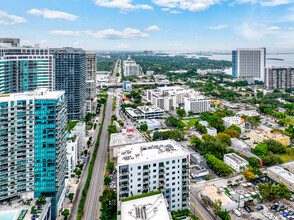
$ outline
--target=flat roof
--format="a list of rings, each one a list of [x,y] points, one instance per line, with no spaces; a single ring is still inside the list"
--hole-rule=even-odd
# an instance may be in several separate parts
[[[150,106],[138,106],[137,109],[139,109],[141,112],[145,113],[160,112],[165,112],[160,108],[156,106],[152,105]]]
[[[208,185],[204,186],[203,192],[208,196],[210,200],[212,200],[213,203],[217,202],[218,200],[223,204],[221,205],[226,205],[235,203],[230,197],[226,195],[224,191],[219,189],[214,185]]]
[[[184,149],[181,145],[174,140],[162,140],[164,141],[160,141],[144,143],[129,145],[122,147],[118,149],[117,163],[119,166],[145,162],[148,161],[153,161],[161,159],[165,159],[173,157],[181,157],[179,156],[187,157],[190,153]]]
[[[132,132],[128,133],[124,132],[125,133],[117,133],[111,134],[110,139],[109,147],[123,146],[133,144],[141,143],[145,143],[145,141],[143,137],[142,137],[140,133],[136,132]]]
[[[135,112],[138,111],[130,107],[126,108],[125,107],[125,111],[130,115],[133,117],[141,116],[143,115],[139,112]]]
[[[169,220],[171,219],[169,214],[167,210],[167,207],[166,203],[162,194],[158,194],[156,195],[150,196],[133,200],[127,201],[121,203],[121,220],[140,219],[165,220]],[[142,212],[145,218],[141,218]],[[140,213],[140,217],[138,216]]]
[[[12,93],[0,95],[0,102],[17,100],[30,99],[36,99],[53,100],[58,98],[64,94],[66,92],[62,91],[50,91],[46,88],[39,88],[35,90],[27,92],[19,93]]]
[[[270,167],[267,169],[273,172],[277,175],[281,177],[286,179],[287,180],[292,183],[294,183],[294,174],[293,174],[290,172],[281,167],[277,166],[274,166]]]
[[[225,154],[224,157],[227,157],[231,159],[236,163],[241,164],[245,163],[249,164],[247,160],[246,160],[234,153],[229,153],[231,154]]]

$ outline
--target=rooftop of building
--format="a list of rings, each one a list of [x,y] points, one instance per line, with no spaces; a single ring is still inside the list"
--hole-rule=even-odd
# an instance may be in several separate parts
[[[165,220],[169,220],[172,218],[171,217],[167,210],[167,204],[162,194],[156,194],[158,195],[153,195],[128,201],[125,201],[121,203],[121,220],[138,219],[145,219],[160,220],[164,219]]]
[[[136,121],[138,121],[138,124],[148,124],[146,125],[151,124],[159,124],[160,126],[160,122],[158,120],[154,119],[141,119]]]
[[[276,138],[282,138],[289,137],[285,135],[278,131],[271,132],[267,132],[262,129],[257,129],[259,130],[252,130],[251,132],[259,134],[265,136],[269,138],[275,139]]]
[[[196,174],[207,171],[207,169],[201,166],[197,165],[194,165],[190,167],[190,171],[194,174]]]
[[[224,157],[227,157],[234,161],[235,163],[240,164],[247,163],[248,165],[248,161],[246,160],[234,153],[229,153],[231,154],[225,154]]]
[[[19,93],[13,93],[0,95],[0,102],[15,100],[30,99],[34,99],[51,100],[56,99],[60,97],[60,96],[64,94],[64,91],[49,91],[48,89],[44,88],[39,88],[35,90],[27,92]]]
[[[139,110],[131,108],[132,107],[128,107],[126,108],[125,109],[125,110],[131,117],[135,117],[142,116],[141,112]]]
[[[190,153],[184,149],[181,145],[174,140],[163,140],[165,141],[160,141],[144,143],[139,144],[129,145],[122,147],[118,150],[117,164],[120,166],[120,165],[131,164],[139,163],[148,161],[148,162],[157,160],[162,159],[181,157],[181,156],[186,157]]]
[[[144,139],[139,132],[127,132],[127,130],[123,128],[122,133],[117,133],[111,134],[110,138],[110,142],[109,146],[112,147],[129,145],[132,144],[145,143],[145,141]]]
[[[277,175],[287,180],[292,183],[294,183],[294,174],[293,174],[290,172],[281,167],[277,166],[274,166],[270,167],[267,169],[273,172]]]
[[[160,108],[156,106],[152,105],[150,106],[138,106],[137,109],[139,109],[141,112],[145,113],[160,112],[165,112]]]
[[[221,205],[227,205],[235,203],[230,197],[226,195],[226,193],[222,190],[218,188],[214,185],[205,185],[203,191],[215,204],[215,202],[219,201],[223,204]]]
[[[259,116],[260,114],[255,110],[243,110],[236,113],[239,115],[244,115],[252,117],[255,116]]]

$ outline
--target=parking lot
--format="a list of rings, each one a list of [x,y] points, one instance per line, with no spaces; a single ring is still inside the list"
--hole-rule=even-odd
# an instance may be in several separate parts
[[[239,218],[232,210],[230,213],[232,219],[245,219],[249,220],[258,219],[268,219],[283,220],[287,219],[288,220],[294,220],[294,202],[289,201],[284,199],[275,202],[270,202],[254,205],[256,206],[250,206],[252,207],[254,211],[250,213],[243,208],[238,208],[238,211],[242,214]],[[263,206],[263,209],[258,211],[256,207]]]

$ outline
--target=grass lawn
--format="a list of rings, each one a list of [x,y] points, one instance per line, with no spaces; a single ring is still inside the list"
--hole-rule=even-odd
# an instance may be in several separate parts
[[[68,131],[71,131],[78,122],[79,121],[68,121]]]
[[[280,155],[281,159],[285,162],[293,161],[294,159],[294,152],[290,153],[289,157],[287,153],[285,153]]]
[[[194,125],[197,120],[201,120],[198,118],[192,118],[194,119],[181,120],[185,123],[189,125],[188,126],[189,128],[194,126]]]

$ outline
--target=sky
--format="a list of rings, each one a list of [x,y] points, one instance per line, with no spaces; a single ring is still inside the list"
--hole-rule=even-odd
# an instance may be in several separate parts
[[[294,0],[45,0],[0,0],[0,37],[20,38],[23,45],[31,45],[38,43],[43,47],[61,47],[65,46],[76,47],[81,47],[87,50],[98,50],[116,51],[121,50],[136,51],[145,50],[168,51],[184,51],[188,52],[201,51],[229,51],[236,48],[253,47],[266,47],[269,52],[294,52]]]

